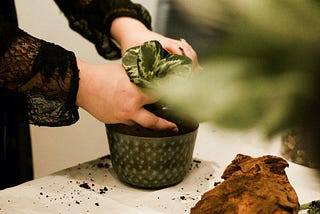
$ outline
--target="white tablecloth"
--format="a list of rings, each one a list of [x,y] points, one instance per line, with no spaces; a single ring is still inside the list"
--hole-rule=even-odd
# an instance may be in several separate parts
[[[255,157],[270,154],[279,155],[280,138],[269,141],[265,140],[258,135],[254,131],[245,133],[233,132],[217,129],[208,124],[202,123],[199,128],[194,154],[194,160],[192,168],[186,178],[180,183],[174,186],[158,190],[146,190],[134,188],[119,182],[112,168],[110,159],[102,158],[78,165],[51,175],[0,191],[0,213],[56,213],[146,213],[150,214],[157,213],[189,213],[191,208],[201,197],[203,193],[214,187],[214,183],[222,181],[220,177],[224,169],[238,153],[249,155]],[[290,182],[297,192],[301,204],[320,198],[320,180],[315,170],[289,162],[290,166],[286,170]],[[88,184],[87,188],[82,187],[83,183]]]

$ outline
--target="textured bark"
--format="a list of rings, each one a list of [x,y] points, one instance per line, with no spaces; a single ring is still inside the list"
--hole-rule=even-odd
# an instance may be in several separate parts
[[[208,214],[219,213],[223,214],[244,213],[244,214],[248,213],[253,214],[257,213],[262,214],[279,214],[298,213],[299,207],[298,197],[294,189],[289,182],[284,169],[289,166],[286,160],[279,157],[269,155],[256,158],[240,154],[239,153],[229,166],[228,165],[221,177],[225,180],[223,182],[203,195],[201,199],[191,210],[191,214]]]

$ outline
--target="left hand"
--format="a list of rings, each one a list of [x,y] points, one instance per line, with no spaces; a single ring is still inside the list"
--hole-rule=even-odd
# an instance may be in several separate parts
[[[188,57],[192,60],[194,68],[198,66],[198,62],[197,55],[192,46],[183,39],[178,40],[169,38],[157,33],[150,30],[142,23],[134,18],[126,17],[116,18],[112,23],[111,28],[111,34],[114,39],[118,42],[121,48],[122,54],[124,54],[126,50],[130,48],[135,46],[142,45],[145,41],[155,40],[159,41],[165,50],[172,54],[184,55]]]

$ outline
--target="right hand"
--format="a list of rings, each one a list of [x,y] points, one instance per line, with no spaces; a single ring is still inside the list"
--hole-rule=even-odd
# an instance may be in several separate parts
[[[117,42],[121,47],[122,54],[124,54],[126,50],[130,48],[135,46],[142,45],[145,41],[155,40],[159,41],[165,50],[172,54],[184,55],[190,58],[193,62],[193,67],[197,69],[198,63],[197,54],[191,45],[189,44],[183,39],[178,40],[167,37],[155,32],[148,29],[146,27],[143,23],[136,19],[129,17],[117,17],[112,23],[110,31],[112,36]]]
[[[156,100],[144,93],[141,89],[131,82],[122,65],[118,64],[109,64],[93,65],[77,59],[77,63],[80,70],[79,73],[80,78],[76,104],[88,112],[101,122],[109,124],[116,123],[120,123],[129,125],[138,124],[144,127],[157,130],[169,129],[177,131],[178,130],[177,126],[173,123],[157,116],[143,108],[144,105],[154,103]]]

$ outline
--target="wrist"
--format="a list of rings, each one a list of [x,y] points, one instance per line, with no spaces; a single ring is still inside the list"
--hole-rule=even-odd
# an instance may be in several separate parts
[[[86,88],[87,82],[87,77],[86,73],[87,69],[87,63],[77,58],[77,64],[79,71],[79,85],[77,94],[76,99],[76,105],[80,106],[81,108],[83,105],[83,99],[85,95]]]
[[[139,38],[145,34],[145,33],[150,31],[143,23],[136,19],[129,17],[121,17],[114,19],[114,20],[111,25],[110,34],[111,32],[111,37],[120,45],[121,49],[125,51],[126,49],[141,44],[137,44],[137,42],[141,40]]]

